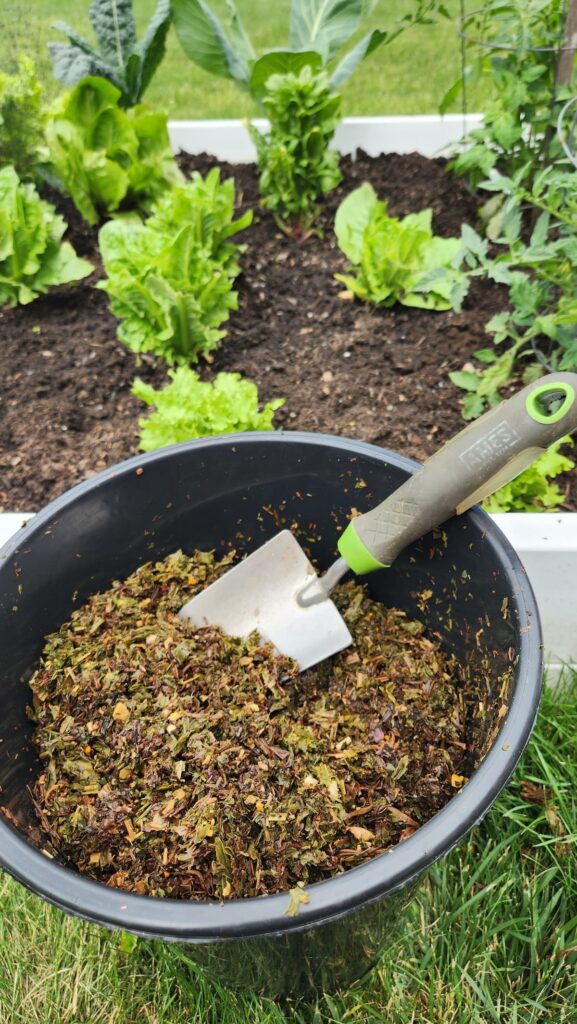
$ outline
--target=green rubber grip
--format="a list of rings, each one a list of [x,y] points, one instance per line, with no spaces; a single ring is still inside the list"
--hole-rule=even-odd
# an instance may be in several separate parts
[[[391,564],[405,547],[456,514],[460,514],[484,499],[524,470],[552,444],[566,434],[577,430],[577,374],[560,372],[548,375],[529,385],[470,424],[428,459],[416,473],[374,509],[353,519],[341,536],[338,545],[341,556],[356,574],[364,574]]]

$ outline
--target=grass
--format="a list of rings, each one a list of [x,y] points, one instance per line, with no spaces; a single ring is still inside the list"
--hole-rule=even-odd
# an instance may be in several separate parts
[[[545,693],[535,734],[512,784],[473,836],[432,870],[413,904],[408,927],[369,979],[342,995],[322,998],[316,1008],[286,1010],[258,997],[232,995],[210,982],[200,971],[185,965],[177,949],[138,941],[131,953],[129,940],[60,914],[6,877],[0,882],[0,1024],[209,1024],[314,1024],[577,1024],[577,674],[569,675],[559,689]]]
[[[459,43],[452,21],[440,20],[437,24],[410,30],[388,47],[380,49],[364,63],[343,91],[344,111],[347,115],[435,113],[446,90],[458,77],[460,64]],[[258,112],[249,99],[228,81],[209,75],[187,60],[174,33],[170,32],[167,56],[146,96],[146,100],[162,109],[172,118],[211,118],[253,115]],[[32,52],[40,62],[48,93],[54,90],[46,48],[48,39],[65,41],[64,37],[50,27],[55,20],[65,20],[89,39],[94,39],[87,15],[89,0],[2,0],[2,33],[0,41],[0,67],[11,60],[19,49]],[[269,47],[286,45],[290,0],[236,0],[258,54]],[[375,11],[363,28],[388,25],[411,9],[413,0],[378,0]],[[155,5],[155,0],[133,0],[140,29],[145,25]],[[212,8],[226,19],[224,0],[210,0]],[[458,0],[446,0],[452,17],[458,14]],[[480,95],[471,98],[472,103],[481,103]]]

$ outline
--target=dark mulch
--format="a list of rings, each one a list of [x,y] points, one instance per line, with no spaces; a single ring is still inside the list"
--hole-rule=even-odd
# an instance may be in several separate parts
[[[359,154],[357,161],[343,160],[344,181],[327,201],[321,221],[323,235],[299,243],[282,235],[268,215],[258,211],[257,177],[253,166],[222,166],[236,178],[239,205],[255,209],[255,222],[244,234],[243,274],[238,281],[239,310],[231,316],[227,335],[211,366],[204,365],[201,372],[208,377],[222,369],[242,372],[257,381],[263,401],[282,395],[287,400],[276,421],[289,429],[310,430],[362,438],[422,460],[461,426],[458,393],[446,376],[469,360],[474,350],[487,344],[484,324],[504,303],[504,292],[489,282],[475,282],[461,313],[437,313],[397,307],[383,311],[338,297],[342,287],[333,277],[346,266],[332,234],[333,215],[342,197],[363,181],[370,181],[395,216],[432,206],[436,233],[458,235],[462,221],[475,222],[477,201],[446,170],[445,162],[416,156],[385,155],[375,159]],[[92,287],[100,274],[95,233],[85,227],[70,204],[64,204],[71,242],[98,267],[93,277],[73,287],[62,288],[26,307],[0,312],[3,370],[0,381],[0,510],[35,510],[90,474],[137,452],[136,422],[144,407],[129,392],[135,374],[159,386],[166,378],[165,367],[146,357],[138,367],[135,356],[116,341],[115,324],[105,295]],[[211,157],[181,157],[183,168],[206,170],[216,162]],[[568,481],[568,507],[577,508],[577,481],[575,472]]]

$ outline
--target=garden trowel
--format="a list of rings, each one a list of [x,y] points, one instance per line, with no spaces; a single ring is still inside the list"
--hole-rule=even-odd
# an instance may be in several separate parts
[[[185,604],[179,615],[196,626],[218,626],[228,635],[245,636],[254,631],[274,645],[278,652],[297,660],[301,671],[347,647],[353,641],[346,624],[328,595],[349,569],[360,576],[389,566],[404,548],[455,514],[461,514],[519,474],[559,438],[577,429],[577,373],[553,373],[541,378],[480,417],[450,440],[377,507],[351,520],[337,542],[340,556],[320,578],[291,531],[282,531]]]

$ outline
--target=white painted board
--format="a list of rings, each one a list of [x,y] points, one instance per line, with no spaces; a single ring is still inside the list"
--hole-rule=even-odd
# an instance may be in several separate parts
[[[354,156],[358,148],[373,157],[383,153],[404,153],[417,152],[428,157],[443,154],[447,147],[458,143],[466,132],[479,125],[482,120],[481,113],[453,114],[443,116],[429,115],[374,117],[352,117],[343,119],[336,131],[332,144],[341,154]],[[170,121],[168,126],[172,147],[192,154],[209,153],[222,160],[238,163],[250,163],[256,160],[256,152],[244,121],[216,119]],[[262,131],[269,125],[265,119],[253,119],[252,123]]]

